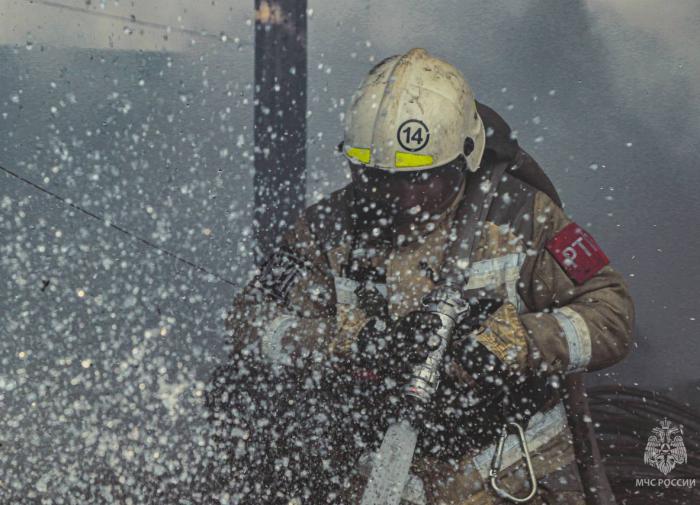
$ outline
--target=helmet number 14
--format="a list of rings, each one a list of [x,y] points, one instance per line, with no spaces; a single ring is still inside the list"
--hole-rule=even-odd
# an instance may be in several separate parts
[[[428,143],[430,135],[428,128],[422,121],[412,119],[401,124],[397,133],[397,138],[401,146],[406,150],[412,152],[418,151],[424,148]]]

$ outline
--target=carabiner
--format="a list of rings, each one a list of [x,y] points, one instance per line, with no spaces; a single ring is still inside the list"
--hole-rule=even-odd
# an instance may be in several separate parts
[[[490,470],[489,469],[490,483],[495,492],[501,497],[517,503],[523,503],[528,501],[533,498],[537,490],[537,480],[533,468],[523,428],[516,422],[505,423],[498,442]],[[526,497],[517,497],[512,495],[500,487],[497,482],[497,477],[502,463],[502,459],[505,440],[508,436],[508,426],[513,426],[516,428],[520,441],[521,448],[523,452],[530,478],[530,485],[531,489],[529,493]]]

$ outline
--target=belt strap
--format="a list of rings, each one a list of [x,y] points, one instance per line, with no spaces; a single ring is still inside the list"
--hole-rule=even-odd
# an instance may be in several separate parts
[[[534,452],[553,439],[568,427],[566,413],[563,402],[559,402],[556,406],[546,412],[538,412],[531,418],[525,431],[525,437],[529,451]],[[491,465],[496,449],[496,442],[474,456],[471,463],[477,470],[484,480],[488,479]],[[501,468],[506,468],[517,462],[521,456],[519,441],[516,436],[512,435],[505,440],[503,451]]]
[[[482,174],[481,170],[475,172],[469,180],[461,203],[457,210],[452,229],[456,229],[456,235],[449,245],[445,255],[445,260],[440,272],[440,277],[453,286],[466,286],[469,279],[468,268],[471,264],[471,256],[480,236],[477,232],[483,226],[503,175],[508,167],[508,162],[498,162]]]

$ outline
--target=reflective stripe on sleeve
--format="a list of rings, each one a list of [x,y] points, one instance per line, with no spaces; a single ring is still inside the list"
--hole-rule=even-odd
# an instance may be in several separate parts
[[[569,353],[569,364],[567,370],[571,372],[583,370],[590,362],[592,353],[590,332],[584,319],[574,310],[568,307],[563,307],[552,313],[557,321],[563,332],[566,339]]]

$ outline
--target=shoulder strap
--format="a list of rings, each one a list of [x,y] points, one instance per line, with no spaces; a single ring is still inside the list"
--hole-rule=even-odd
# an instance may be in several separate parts
[[[444,282],[457,286],[466,286],[469,279],[469,268],[474,247],[480,236],[479,231],[483,226],[503,176],[510,163],[506,161],[499,161],[490,167],[478,177],[481,171],[477,171],[468,183],[460,206],[457,210],[453,226],[454,234],[447,248],[440,277]]]
[[[559,195],[554,185],[537,162],[526,152],[522,148],[518,148],[518,151],[511,164],[512,166],[508,169],[508,173],[521,181],[546,194],[554,202],[561,207],[562,205]]]
[[[511,166],[508,171],[513,176],[548,195],[557,205],[561,206],[561,202],[554,186],[537,162],[521,147],[511,133],[511,128],[502,116],[485,104],[477,102],[477,111],[488,131],[485,149],[493,154],[498,161],[505,160],[510,162]]]

